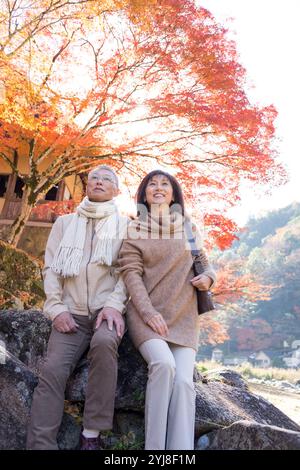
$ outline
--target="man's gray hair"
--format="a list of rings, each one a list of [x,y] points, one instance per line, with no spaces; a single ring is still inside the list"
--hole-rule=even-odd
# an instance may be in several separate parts
[[[117,187],[119,187],[119,183],[117,174],[116,173],[112,167],[108,165],[102,164],[104,165],[100,165],[92,169],[89,173],[89,174],[94,171],[97,170],[106,170],[110,172],[113,176]]]

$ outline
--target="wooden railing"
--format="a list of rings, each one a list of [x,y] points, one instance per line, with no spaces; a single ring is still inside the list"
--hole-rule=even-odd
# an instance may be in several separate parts
[[[50,222],[54,222],[57,216],[54,211],[52,207],[49,205],[49,201],[39,201],[37,205],[37,209],[33,210],[30,216],[29,220],[31,221]],[[8,201],[6,204],[5,211],[2,210],[2,212],[0,215],[0,219],[16,220],[21,211],[22,200],[19,201]],[[45,208],[39,207],[45,205]]]

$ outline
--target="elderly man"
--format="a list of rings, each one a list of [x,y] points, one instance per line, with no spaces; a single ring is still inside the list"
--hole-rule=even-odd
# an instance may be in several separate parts
[[[81,450],[95,450],[101,448],[100,431],[112,429],[117,375],[117,350],[124,332],[124,323],[123,314],[127,298],[127,294],[122,280],[115,271],[115,265],[127,224],[127,218],[119,215],[113,198],[118,194],[118,179],[113,169],[107,165],[102,165],[88,173],[87,194],[74,213],[59,217],[53,225],[48,241],[45,254],[45,265],[43,273],[46,297],[44,312],[52,321],[52,330],[49,340],[46,360],[34,393],[27,439],[27,449],[57,449],[57,434],[63,414],[65,389],[67,380],[84,352],[89,348],[88,358],[90,362],[80,446]]]

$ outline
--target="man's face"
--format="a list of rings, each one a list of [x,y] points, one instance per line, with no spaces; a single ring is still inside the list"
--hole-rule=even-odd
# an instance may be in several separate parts
[[[118,188],[115,179],[113,175],[109,170],[103,169],[99,170],[95,169],[90,172],[88,176],[88,180],[87,184],[86,193],[90,201],[95,202],[103,202],[108,201],[112,199],[118,194]]]

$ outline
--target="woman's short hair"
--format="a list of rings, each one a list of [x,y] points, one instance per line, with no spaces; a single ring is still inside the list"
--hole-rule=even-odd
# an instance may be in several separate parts
[[[146,195],[146,188],[149,182],[154,176],[158,175],[162,175],[166,177],[170,181],[173,191],[173,197],[174,201],[171,202],[170,207],[174,206],[174,209],[184,215],[184,202],[183,193],[180,185],[176,178],[170,174],[162,170],[154,170],[149,173],[144,177],[139,186],[137,192],[136,197],[136,201],[138,208],[139,213],[139,206],[144,205],[149,213],[150,208],[146,200],[145,203]]]

